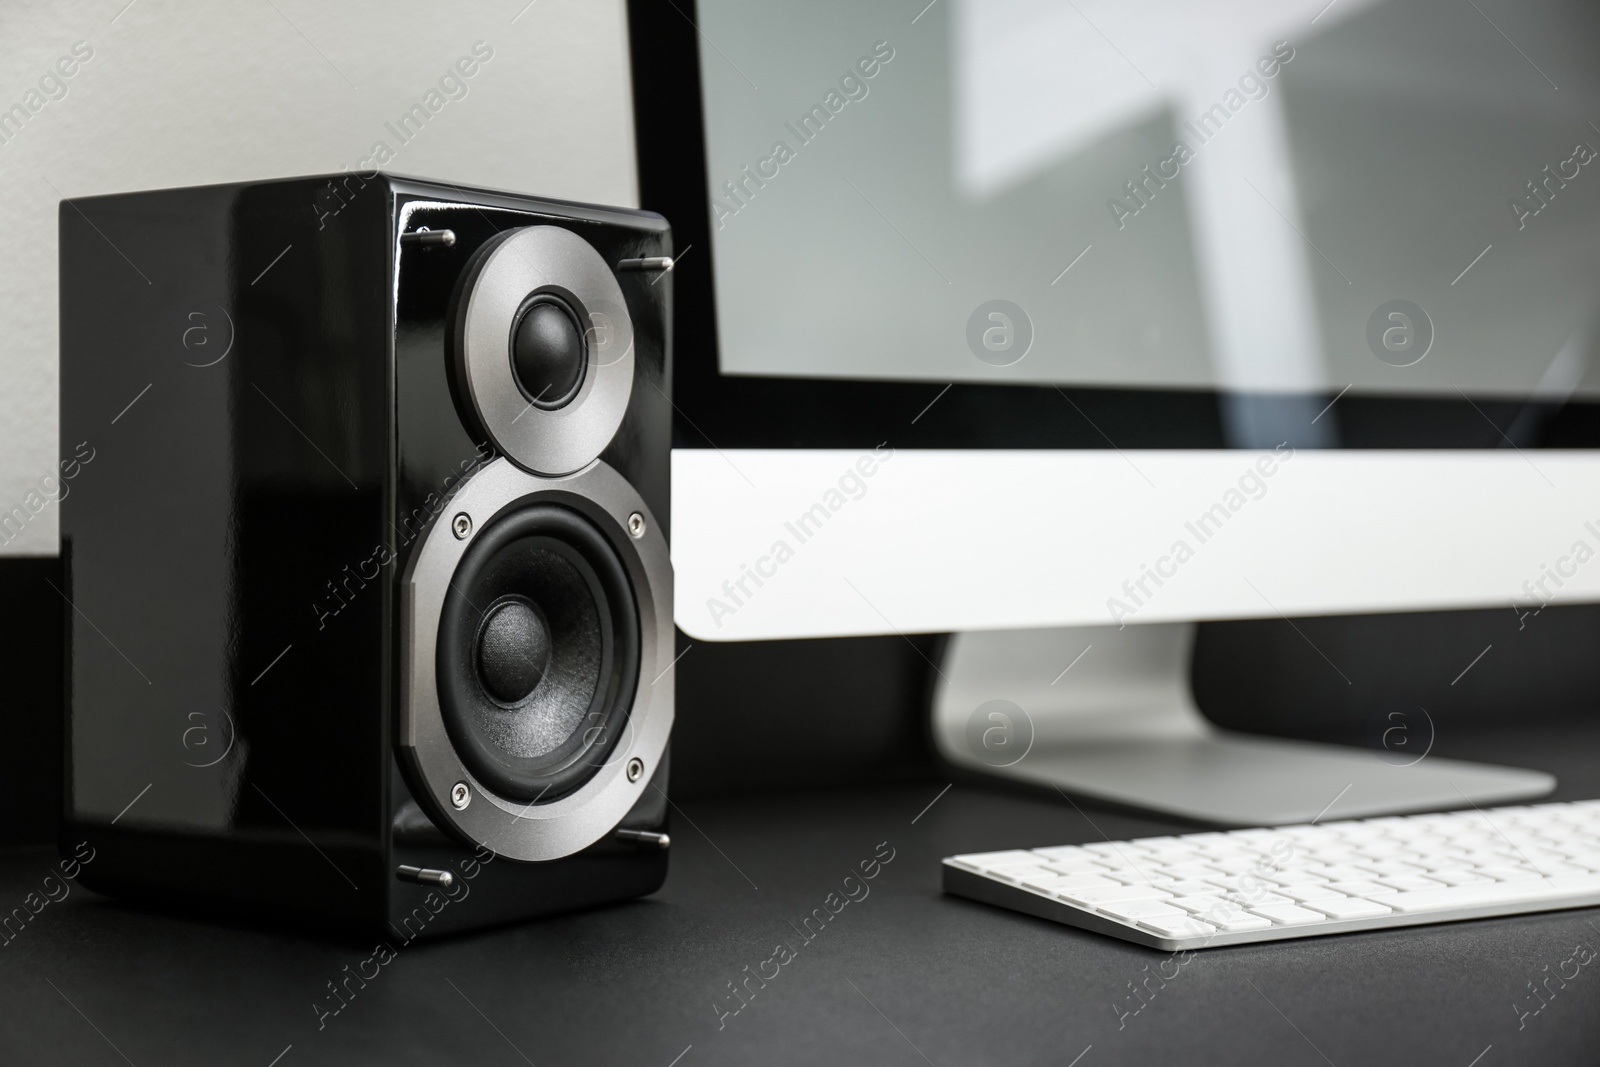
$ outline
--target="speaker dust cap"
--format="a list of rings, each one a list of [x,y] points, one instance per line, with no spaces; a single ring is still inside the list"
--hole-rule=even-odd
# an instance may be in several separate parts
[[[633,381],[633,329],[622,292],[609,266],[588,240],[558,226],[531,226],[503,233],[480,248],[465,272],[455,314],[452,377],[462,405],[501,453],[531,473],[557,476],[572,473],[597,458],[616,433],[628,407]]]

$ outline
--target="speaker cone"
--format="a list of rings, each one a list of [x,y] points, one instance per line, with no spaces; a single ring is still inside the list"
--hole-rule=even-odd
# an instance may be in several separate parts
[[[534,803],[553,800],[579,787],[602,766],[624,730],[639,671],[639,614],[627,574],[614,548],[590,522],[571,509],[557,504],[530,504],[504,514],[478,535],[458,563],[441,610],[436,653],[437,684],[444,726],[461,760],[483,783],[508,798]]]

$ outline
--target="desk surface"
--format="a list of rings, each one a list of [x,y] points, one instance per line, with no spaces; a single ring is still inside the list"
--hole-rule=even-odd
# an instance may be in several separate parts
[[[1168,957],[1162,953],[941,894],[937,861],[948,853],[1182,832],[1187,827],[1044,797],[957,784],[929,807],[946,783],[691,801],[675,816],[673,873],[659,895],[632,904],[404,949],[320,1031],[314,1001],[369,953],[348,945],[128,908],[79,889],[44,910],[0,954],[0,1061],[157,1064],[647,1064],[1057,1064],[1419,1064],[1594,1063],[1600,1060],[1600,974],[1585,969],[1520,1029],[1514,1005],[1582,940],[1600,948],[1600,909],[1204,951],[1182,965],[1139,1013],[1119,1020],[1115,1004]],[[1600,727],[1461,737],[1443,753],[1539,767],[1562,775],[1561,799],[1600,796]],[[795,931],[883,841],[895,852],[862,899],[848,903],[811,943]],[[48,874],[52,856],[36,850],[0,857],[0,901],[9,910]],[[718,1020],[730,983],[756,970],[783,941],[795,954],[740,1012]]]

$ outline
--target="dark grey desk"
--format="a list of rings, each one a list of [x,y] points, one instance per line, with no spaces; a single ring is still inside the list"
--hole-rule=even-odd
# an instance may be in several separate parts
[[[954,852],[1167,833],[1183,827],[1037,796],[957,785],[929,808],[945,781],[906,786],[686,802],[676,818],[673,875],[660,895],[635,904],[405,949],[320,1030],[313,1004],[368,951],[274,932],[135,910],[78,891],[45,909],[0,955],[0,1063],[268,1064],[642,1064],[1053,1064],[1439,1064],[1453,1067],[1600,1063],[1600,966],[1587,967],[1519,1031],[1515,1004],[1581,940],[1600,948],[1600,909],[1206,951],[1183,965],[1138,1014],[1119,1020],[1115,1007],[1166,955],[940,894],[937,859]],[[1441,752],[1543,767],[1563,776],[1562,798],[1600,796],[1600,728],[1459,738]],[[895,859],[808,944],[795,930],[884,841]],[[38,885],[52,857],[35,851],[0,858],[0,901],[7,910]],[[719,1021],[732,982],[761,967],[781,941],[796,951],[743,1009]]]

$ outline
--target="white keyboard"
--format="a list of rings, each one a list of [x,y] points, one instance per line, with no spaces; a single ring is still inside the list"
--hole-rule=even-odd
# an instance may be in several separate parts
[[[1600,800],[1173,836],[954,856],[943,860],[944,891],[1165,950],[1181,950],[1600,905]]]

